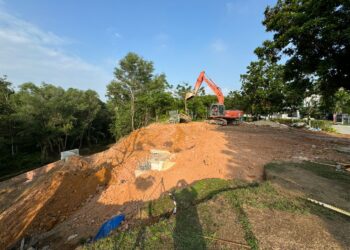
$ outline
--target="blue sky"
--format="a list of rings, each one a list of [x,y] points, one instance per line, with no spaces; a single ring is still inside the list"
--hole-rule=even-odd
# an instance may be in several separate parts
[[[206,70],[207,74],[226,92],[240,88],[240,74],[244,73],[249,62],[256,59],[253,50],[265,40],[271,37],[265,30],[262,24],[264,8],[268,5],[273,5],[277,0],[233,0],[229,1],[211,0],[152,0],[142,1],[131,0],[127,1],[107,0],[103,1],[39,0],[0,0],[0,75],[7,74],[9,80],[17,85],[27,81],[38,83],[43,81],[67,88],[95,89],[103,100],[106,92],[106,86],[113,78],[113,70],[119,60],[130,51],[137,53],[146,59],[153,61],[157,73],[165,73],[170,84],[175,85],[182,82],[193,84],[201,70]]]

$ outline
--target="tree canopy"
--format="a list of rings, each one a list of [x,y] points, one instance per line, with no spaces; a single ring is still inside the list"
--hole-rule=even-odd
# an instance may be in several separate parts
[[[242,98],[239,100],[239,96],[237,92],[232,92],[231,95],[235,95],[235,98],[238,99],[240,106],[253,115],[262,114],[266,115],[281,111],[288,105],[286,102],[286,87],[283,78],[283,66],[273,63],[269,63],[263,60],[260,60],[255,62],[251,62],[247,69],[247,73],[241,75],[242,86],[241,91]]]
[[[53,85],[44,83],[39,86],[32,83],[25,83],[19,86],[19,90],[15,92],[12,88],[12,84],[5,79],[7,78],[1,78],[0,83],[1,90],[0,103],[1,110],[0,117],[0,163],[0,169],[6,167],[5,162],[8,164],[13,164],[20,168],[27,165],[44,163],[53,158],[56,160],[60,152],[68,149],[77,148],[88,147],[94,144],[99,144],[108,142],[110,138],[108,128],[110,121],[110,117],[105,105],[99,98],[96,92],[92,90],[88,90],[84,91],[71,88],[67,90]]]
[[[261,58],[268,60],[276,61],[280,59],[285,60],[285,71],[284,75],[286,82],[292,84],[294,88],[303,91],[317,87],[325,97],[330,97],[341,87],[350,90],[350,2],[346,0],[278,0],[275,6],[266,8],[265,13],[265,18],[263,22],[267,31],[273,32],[273,39],[265,41],[262,46],[256,49],[256,54]]]
[[[154,72],[153,62],[146,60],[134,53],[128,53],[119,63],[114,72],[115,78],[107,87],[108,104],[113,115],[114,122],[111,126],[111,130],[115,137],[118,138],[135,129],[148,124],[150,122],[158,119],[160,115],[164,114],[171,109],[172,103],[172,97],[169,91],[169,85],[164,74],[155,75]]]

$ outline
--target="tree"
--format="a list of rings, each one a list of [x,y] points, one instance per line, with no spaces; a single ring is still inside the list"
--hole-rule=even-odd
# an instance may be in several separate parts
[[[62,88],[49,84],[44,83],[40,86],[30,83],[25,83],[20,86],[19,92],[15,94],[16,117],[17,121],[21,124],[20,129],[21,140],[25,140],[25,138],[29,138],[34,142],[39,145],[41,152],[41,158],[44,163],[47,159],[49,154],[58,154],[62,151],[75,146],[82,147],[85,137],[90,146],[92,126],[101,108],[101,103],[96,92],[91,90],[82,91],[75,89],[69,89],[66,91]],[[69,148],[67,144],[69,140],[71,142]]]
[[[346,89],[350,89],[350,28],[350,2],[343,0],[278,0],[275,6],[266,8],[263,24],[266,26],[266,30],[274,33],[273,40],[268,40],[264,42],[262,47],[256,49],[256,54],[261,58],[274,61],[280,60],[283,55],[286,59],[284,76],[286,81],[291,84],[293,88],[298,89],[302,92],[308,89],[312,89],[317,85],[324,98],[331,97],[341,86]]]
[[[154,72],[153,62],[144,60],[143,58],[134,53],[128,53],[119,63],[114,72],[115,78],[107,87],[108,106],[113,115],[113,122],[111,125],[111,131],[117,139],[131,131],[139,127],[147,125],[153,120],[157,120],[159,116],[169,110],[173,105],[173,100],[171,94],[168,90],[170,86],[166,80],[165,74],[155,75]]]
[[[225,105],[226,109],[234,109],[246,111],[248,109],[249,105],[249,104],[245,95],[244,97],[242,93],[243,92],[235,90],[237,91],[230,91],[226,97],[225,100]]]
[[[5,146],[8,141],[10,141],[11,147],[11,154],[13,157],[15,153],[14,144],[14,139],[16,131],[15,130],[15,122],[13,118],[14,108],[12,102],[12,98],[14,91],[12,88],[12,83],[8,81],[6,76],[0,78],[0,141],[4,142],[0,144]],[[0,151],[2,151],[1,146],[0,147]],[[2,149],[5,150],[7,149]]]
[[[190,100],[186,100],[185,98],[186,94],[187,93],[192,91],[192,87],[187,83],[181,83],[176,86],[175,92],[175,96],[179,101],[180,99],[180,105],[178,105],[179,109],[184,111],[185,113],[189,113],[191,114],[193,119],[202,119],[206,118],[207,114],[207,108],[210,107],[211,103],[216,102],[216,96],[214,99],[213,96],[205,95],[205,90],[203,86],[199,89],[196,96]],[[208,102],[209,98],[211,100],[209,104]]]
[[[321,100],[320,108],[326,113],[333,113],[333,121],[336,122],[336,118],[337,114],[350,114],[350,91],[343,89],[345,88],[341,88],[331,97],[333,98],[328,98],[326,99],[322,97]]]
[[[182,101],[183,105],[183,110],[186,114],[188,111],[187,104],[187,100],[185,99],[186,95],[186,93],[188,93],[192,91],[192,87],[187,83],[181,83],[176,86],[175,94],[178,99]]]
[[[135,103],[138,97],[146,87],[147,84],[152,80],[154,68],[153,67],[153,63],[145,60],[134,53],[128,53],[119,63],[119,67],[116,67],[114,73],[116,79],[110,83],[110,84],[107,88],[107,96],[115,101],[120,98],[124,102],[128,102],[130,110],[130,114],[131,130],[135,130],[135,112],[136,110]]]
[[[283,79],[283,66],[274,63],[270,63],[263,60],[252,62],[247,68],[247,73],[242,75],[241,74],[242,88],[241,94],[242,96],[241,100],[242,100],[246,110],[254,115],[267,115],[280,111],[286,106],[284,93],[285,85]]]

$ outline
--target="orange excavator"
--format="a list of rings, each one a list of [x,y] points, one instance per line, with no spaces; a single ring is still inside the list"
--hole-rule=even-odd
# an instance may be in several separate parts
[[[229,124],[237,124],[242,121],[243,115],[243,111],[239,110],[225,110],[224,101],[224,96],[220,88],[215,84],[213,80],[206,76],[205,71],[202,71],[197,79],[193,92],[188,92],[185,97],[186,101],[196,96],[203,82],[203,81],[207,83],[210,88],[215,94],[217,97],[218,103],[211,104],[209,114],[209,123],[212,123],[225,126]]]

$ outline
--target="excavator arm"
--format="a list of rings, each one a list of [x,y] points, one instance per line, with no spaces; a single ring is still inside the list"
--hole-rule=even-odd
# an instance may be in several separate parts
[[[205,71],[202,71],[197,79],[195,86],[193,91],[191,92],[186,93],[186,97],[185,95],[186,100],[190,99],[197,95],[198,91],[200,88],[203,82],[203,81],[207,83],[210,89],[214,92],[217,97],[219,105],[220,104],[224,104],[224,96],[221,90],[214,82],[214,81],[209,78],[205,75]]]

